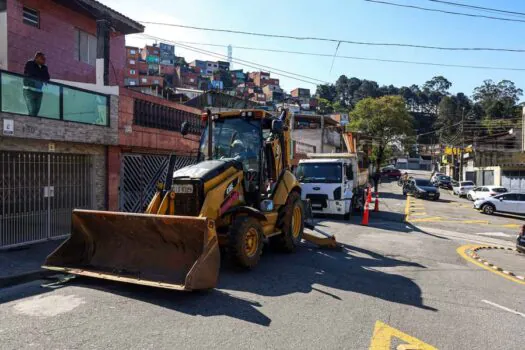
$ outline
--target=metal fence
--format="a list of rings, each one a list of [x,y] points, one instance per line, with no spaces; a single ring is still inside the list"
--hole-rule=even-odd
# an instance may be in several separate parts
[[[200,116],[193,113],[139,99],[135,99],[134,106],[134,124],[146,127],[180,132],[183,121],[189,123],[189,133],[195,135],[201,135],[201,121]]]
[[[0,248],[4,248],[66,236],[70,233],[71,219],[71,211],[75,208],[92,208],[93,199],[91,157],[86,155],[16,152],[0,151]]]
[[[169,161],[169,157],[165,155],[124,154],[122,158],[120,187],[119,194],[119,210],[125,212],[144,212],[147,206],[151,200],[156,190],[156,184],[165,179]],[[196,162],[196,157],[184,156],[177,156],[176,160],[175,169],[176,170]]]

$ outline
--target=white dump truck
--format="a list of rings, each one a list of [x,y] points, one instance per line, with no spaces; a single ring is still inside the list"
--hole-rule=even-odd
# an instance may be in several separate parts
[[[369,176],[369,172],[363,163],[363,159],[362,155],[354,153],[313,153],[307,155],[308,159],[303,159],[299,161],[296,171],[296,177],[300,181],[302,188],[302,200],[310,200],[313,214],[322,214],[337,215],[343,217],[348,217],[351,212],[355,210],[363,210],[365,199],[365,189],[368,185]]]

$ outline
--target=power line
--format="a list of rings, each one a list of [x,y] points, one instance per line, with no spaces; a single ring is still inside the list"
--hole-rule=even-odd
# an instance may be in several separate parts
[[[233,48],[244,50],[249,50],[265,52],[284,53],[309,56],[324,57],[332,57],[344,59],[369,61],[395,63],[422,65],[457,68],[478,69],[491,70],[514,71],[525,71],[525,68],[503,67],[487,66],[469,65],[451,64],[419,61],[399,60],[375,58],[371,57],[348,56],[344,55],[335,55],[324,53],[318,53],[298,51],[283,50],[277,49],[236,46],[232,45]],[[209,46],[218,47],[228,47],[228,45],[208,43],[181,41],[173,41],[173,43],[183,43],[188,44]]]
[[[474,9],[487,11],[503,13],[516,15],[525,16],[525,13],[521,12],[510,11],[506,10],[491,8],[484,7],[472,5],[458,3],[454,2],[439,0],[427,0],[436,3],[440,3],[448,5],[461,7]]]
[[[145,24],[168,26],[182,28],[205,31],[219,32],[237,34],[256,36],[277,38],[299,40],[306,40],[330,42],[339,42],[349,44],[373,46],[403,47],[427,49],[451,51],[489,51],[508,52],[521,53],[525,52],[525,49],[496,48],[480,47],[449,47],[433,46],[412,44],[392,43],[371,42],[355,41],[339,39],[315,37],[309,37],[286,35],[251,32],[225,29],[190,26],[178,24],[146,21],[139,21],[140,23]]]
[[[236,58],[231,58],[234,62],[248,67],[258,69],[265,68],[269,69],[268,72],[278,75],[315,85],[319,84],[316,82],[324,83],[328,83],[322,80],[298,74],[275,68],[259,64],[255,62],[240,59]],[[188,50],[216,57],[223,58],[228,56],[221,54],[214,52],[185,45],[178,43],[179,46]],[[143,35],[141,36],[146,37],[169,43],[175,43],[175,42],[165,39],[149,35]],[[297,78],[298,77],[306,78],[305,79]]]
[[[421,10],[455,15],[471,17],[488,19],[504,21],[516,22],[520,22],[525,23],[525,20],[516,19],[500,17],[482,15],[465,13],[456,12],[429,8],[412,5],[399,4],[386,1],[374,0],[364,0],[364,1],[381,4],[399,7],[416,9]]]

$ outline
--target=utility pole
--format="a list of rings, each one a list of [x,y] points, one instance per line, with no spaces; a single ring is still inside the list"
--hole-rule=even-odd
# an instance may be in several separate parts
[[[463,157],[463,153],[465,146],[465,142],[464,131],[465,133],[464,126],[464,115],[465,107],[462,107],[462,112],[461,127],[462,139],[461,148],[460,152],[458,152],[460,156],[460,163],[459,176],[458,181],[463,181],[463,165],[464,167],[463,161],[464,163]]]

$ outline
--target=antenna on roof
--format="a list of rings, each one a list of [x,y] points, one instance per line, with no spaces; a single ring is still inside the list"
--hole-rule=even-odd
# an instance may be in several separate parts
[[[230,68],[231,71],[232,67],[232,48],[231,44],[229,44],[227,49],[228,51],[228,60]]]

